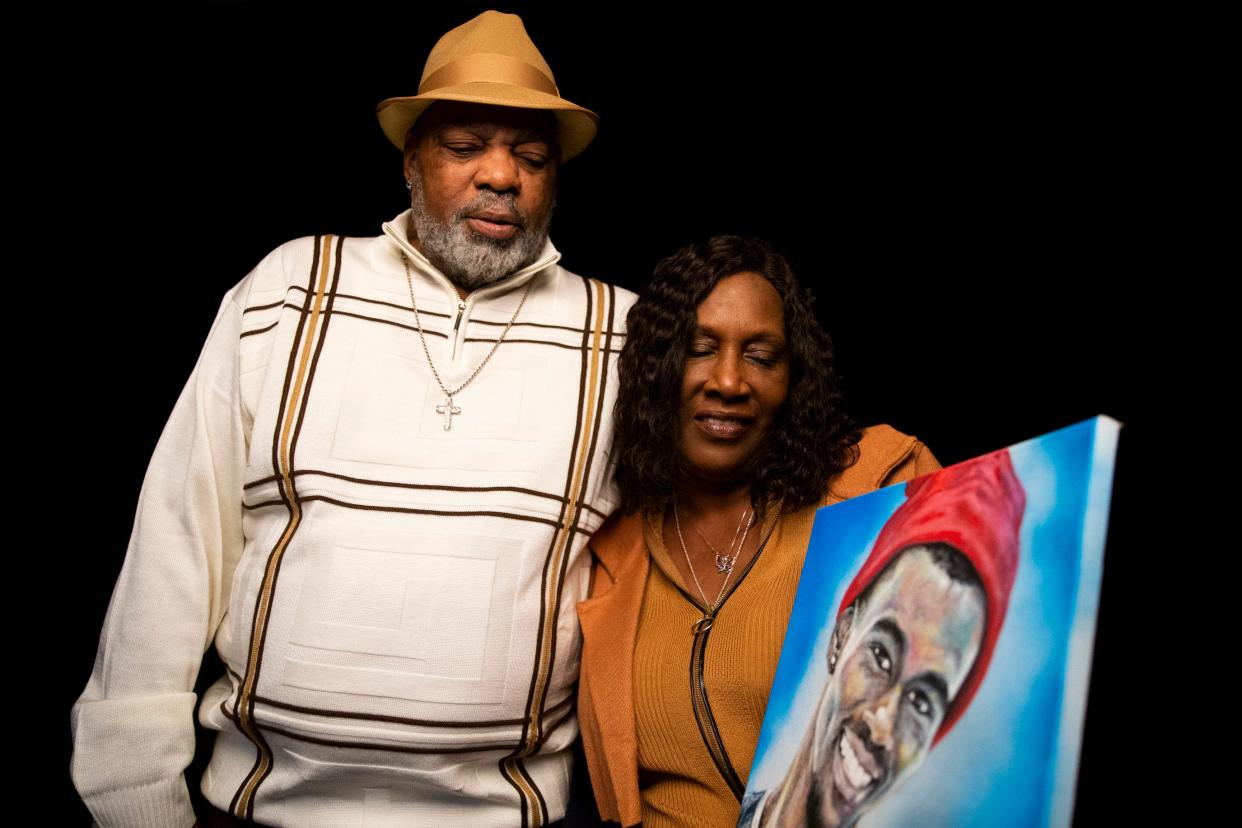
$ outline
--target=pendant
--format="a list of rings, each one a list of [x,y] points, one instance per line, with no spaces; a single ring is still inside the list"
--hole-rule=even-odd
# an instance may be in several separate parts
[[[734,565],[733,561],[726,557],[718,554],[715,557],[715,564],[718,572],[721,573],[731,574]]]
[[[440,404],[436,406],[436,413],[444,415],[445,419],[443,430],[447,431],[451,429],[453,415],[461,415],[461,408],[453,404],[453,399],[452,395],[446,395],[444,403]]]

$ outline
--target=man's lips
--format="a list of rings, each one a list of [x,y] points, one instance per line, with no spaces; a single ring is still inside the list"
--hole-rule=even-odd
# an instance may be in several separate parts
[[[489,212],[485,211],[467,215],[466,220],[475,231],[490,237],[500,239],[507,239],[513,237],[521,229],[521,225],[517,217],[509,213]]]
[[[698,427],[710,437],[727,440],[740,438],[751,426],[754,422],[754,417],[735,412],[715,410],[698,411],[694,416],[694,420]]]
[[[847,807],[857,805],[869,794],[883,775],[883,767],[861,738],[847,726],[843,726],[836,747],[836,754],[832,774],[834,784],[843,804]]]

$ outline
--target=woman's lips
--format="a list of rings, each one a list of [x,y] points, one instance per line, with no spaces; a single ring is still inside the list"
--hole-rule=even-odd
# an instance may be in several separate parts
[[[740,438],[750,427],[753,422],[753,418],[722,412],[705,412],[695,415],[694,420],[699,428],[709,436],[718,439],[728,440]]]

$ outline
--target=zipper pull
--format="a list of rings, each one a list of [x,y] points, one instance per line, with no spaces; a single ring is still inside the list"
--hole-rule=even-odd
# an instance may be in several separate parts
[[[455,319],[452,331],[456,335],[466,306],[465,300],[459,300],[457,306],[457,315]]]
[[[711,629],[714,621],[714,614],[708,613],[694,623],[692,627],[693,635],[697,636],[706,632]]]

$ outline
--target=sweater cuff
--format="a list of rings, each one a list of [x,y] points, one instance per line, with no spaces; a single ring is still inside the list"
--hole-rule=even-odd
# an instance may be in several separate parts
[[[73,710],[74,752],[71,767],[74,785],[99,825],[189,827],[196,821],[183,773],[194,757],[193,709],[197,698],[192,691],[116,699],[80,700]]]
[[[153,828],[189,828],[197,821],[183,777],[131,788],[102,792],[84,800],[97,825],[107,828],[111,826],[149,826]]]

